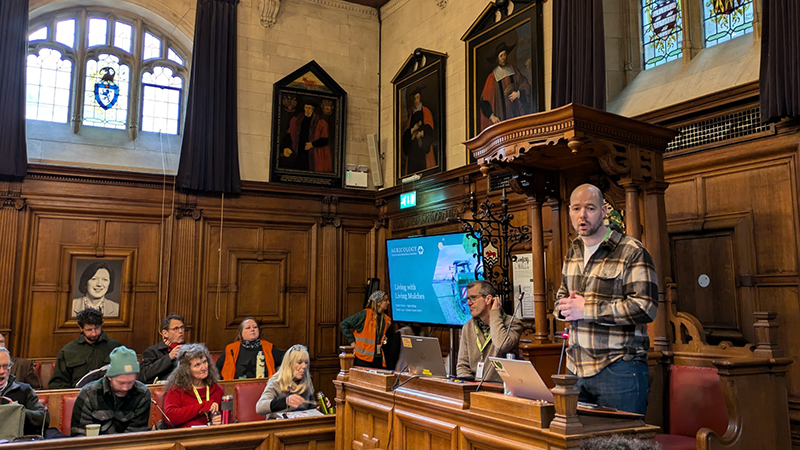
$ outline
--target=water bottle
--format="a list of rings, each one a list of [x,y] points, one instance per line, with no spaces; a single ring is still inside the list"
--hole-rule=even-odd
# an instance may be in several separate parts
[[[503,383],[503,387],[504,395],[512,395],[507,386],[505,380]],[[511,360],[515,359],[515,355],[512,353],[507,353],[505,357],[507,359],[511,359]]]
[[[264,378],[265,376],[265,358],[263,352],[264,351],[259,351],[257,356],[256,371],[256,378]]]
[[[332,414],[332,413],[327,406],[326,396],[325,395],[322,391],[318,391],[316,394],[316,399],[321,413],[325,415],[327,415]]]
[[[233,395],[224,395],[222,398],[222,403],[221,407],[222,415],[222,424],[227,424],[232,423],[233,399]]]

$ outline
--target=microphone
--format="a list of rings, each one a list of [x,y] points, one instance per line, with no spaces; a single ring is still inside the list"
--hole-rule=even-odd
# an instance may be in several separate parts
[[[42,425],[41,434],[41,438],[44,439],[44,434],[45,426],[48,421],[49,411],[49,405],[45,405],[44,408],[44,415]]]
[[[151,401],[160,412],[168,424],[171,428],[175,428],[174,424],[171,421],[162,408],[160,407],[155,399],[151,397]]]
[[[567,340],[568,342],[569,337],[569,333],[567,330],[563,330],[561,334],[560,335],[556,334],[555,337],[558,338],[560,337],[562,340],[562,347],[559,362],[557,374],[561,374],[561,368],[563,359],[565,352],[565,348]]]

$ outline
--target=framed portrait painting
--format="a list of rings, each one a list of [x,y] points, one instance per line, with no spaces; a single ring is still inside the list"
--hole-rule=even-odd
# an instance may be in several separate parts
[[[274,84],[273,99],[273,118],[270,180],[286,183],[314,185],[330,187],[342,187],[343,174],[345,121],[346,115],[346,93],[314,60]]]
[[[416,175],[424,176],[445,171],[445,86],[444,79],[446,54],[417,48],[407,59],[392,81],[394,88],[395,184],[400,184],[402,179]]]
[[[120,314],[120,291],[124,260],[116,258],[75,258],[72,278],[72,300],[69,317],[74,318],[78,312],[90,307],[98,310],[103,313],[104,318],[118,318]]]
[[[542,16],[542,7],[539,1],[523,0],[511,1],[507,0],[490,3],[461,39],[466,42],[467,62],[467,111],[468,137],[472,138],[490,126],[508,119],[542,111],[544,110],[544,70]]]

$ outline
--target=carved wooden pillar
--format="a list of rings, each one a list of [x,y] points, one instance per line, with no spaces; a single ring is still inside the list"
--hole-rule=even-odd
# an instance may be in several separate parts
[[[550,431],[567,435],[579,433],[583,431],[583,426],[577,414],[577,406],[580,391],[575,386],[579,378],[572,375],[551,375],[556,386],[552,390],[555,409],[555,416],[550,425]]]
[[[18,235],[21,212],[25,207],[26,203],[24,199],[20,197],[21,183],[9,181],[0,183],[0,224],[0,235],[5,243],[0,246],[0,330],[10,330],[12,320],[14,286],[19,284],[15,277],[17,265],[17,244],[20,240]],[[14,348],[19,351],[21,339],[14,339]]]
[[[670,274],[668,236],[666,226],[666,213],[664,199],[664,193],[669,183],[664,182],[652,182],[644,187],[644,216],[648,218],[645,222],[645,232],[643,244],[653,258],[657,276],[659,294],[658,303],[658,315],[649,328],[651,343],[655,349],[661,351],[668,350],[669,346],[667,335],[667,323],[666,280]]]
[[[184,317],[187,330],[187,342],[197,337],[193,330],[195,317],[194,306],[197,298],[196,283],[198,222],[203,213],[193,205],[183,205],[175,208],[174,215],[175,219],[173,223],[174,236],[171,248],[170,277],[167,281],[169,296],[164,306],[166,310],[159,313],[159,318],[174,312]]]
[[[544,259],[543,227],[542,220],[542,202],[534,198],[529,198],[530,210],[531,237],[533,270],[533,293],[535,320],[534,341],[541,343],[548,342],[546,291],[545,282]]]
[[[639,204],[639,198],[638,194],[639,188],[638,183],[628,180],[626,180],[620,183],[625,189],[625,217],[626,233],[630,236],[641,241],[642,237]]]

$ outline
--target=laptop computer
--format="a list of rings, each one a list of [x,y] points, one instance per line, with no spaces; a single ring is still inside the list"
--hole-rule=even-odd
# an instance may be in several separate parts
[[[489,360],[513,396],[523,398],[553,402],[553,397],[552,392],[545,384],[538,372],[530,361],[524,360],[518,360],[490,357]]]
[[[402,350],[405,356],[408,366],[408,372],[414,375],[422,375],[429,376],[446,377],[447,375],[438,338],[434,337],[408,336],[401,336]]]

